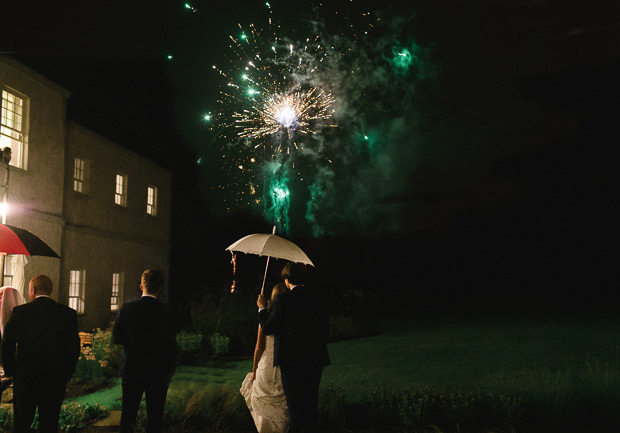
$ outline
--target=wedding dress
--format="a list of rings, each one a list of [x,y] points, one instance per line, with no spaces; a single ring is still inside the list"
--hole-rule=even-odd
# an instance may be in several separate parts
[[[288,409],[281,381],[280,368],[273,366],[274,336],[267,335],[265,339],[265,347],[258,364],[256,374],[256,379],[252,382],[252,373],[248,373],[242,385],[240,391],[244,398],[252,416],[259,433],[286,433],[288,429]]]

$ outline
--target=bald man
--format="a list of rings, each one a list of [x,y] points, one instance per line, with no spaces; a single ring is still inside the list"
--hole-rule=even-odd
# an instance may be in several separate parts
[[[53,289],[52,281],[46,275],[39,275],[30,280],[28,294],[31,302],[15,307],[5,328],[1,349],[5,374],[14,378],[14,422],[13,431],[17,433],[29,432],[37,407],[39,412],[39,432],[44,433],[57,433],[60,408],[65,395],[66,385],[75,370],[80,351],[76,311],[64,305],[59,304],[50,297]]]

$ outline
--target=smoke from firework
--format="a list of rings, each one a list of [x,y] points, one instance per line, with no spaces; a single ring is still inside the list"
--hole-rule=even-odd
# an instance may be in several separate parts
[[[404,185],[415,166],[411,157],[416,151],[415,129],[418,114],[415,97],[417,85],[429,75],[428,50],[421,47],[404,31],[411,22],[402,18],[381,17],[364,11],[357,16],[355,26],[345,17],[344,23],[317,10],[309,21],[312,27],[301,41],[285,37],[270,16],[267,30],[259,30],[252,24],[246,33],[240,25],[240,36],[232,37],[231,58],[226,69],[215,67],[226,80],[222,86],[219,111],[216,121],[219,142],[225,143],[222,152],[232,170],[228,185],[220,185],[221,191],[235,202],[227,209],[245,208],[262,214],[282,232],[293,231],[321,236],[335,231],[364,229],[371,225],[377,228],[395,228],[399,223],[398,214],[379,203],[382,198],[393,194]]]

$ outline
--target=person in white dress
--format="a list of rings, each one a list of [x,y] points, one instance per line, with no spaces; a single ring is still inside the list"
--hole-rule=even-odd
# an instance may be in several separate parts
[[[244,398],[252,416],[256,427],[259,433],[287,433],[289,424],[288,409],[285,395],[282,386],[280,368],[273,366],[274,354],[274,337],[265,335],[259,325],[256,345],[254,355],[253,371],[247,374],[240,391]],[[278,283],[272,290],[270,304],[272,306],[275,297],[289,290],[284,283]]]
[[[4,328],[10,317],[14,307],[25,303],[24,299],[20,292],[14,288],[9,286],[4,286],[0,288],[0,333],[4,334]]]
[[[10,317],[14,307],[26,303],[19,291],[12,287],[8,286],[4,286],[0,288],[0,336],[4,334],[4,328]],[[4,374],[0,361],[0,377]]]

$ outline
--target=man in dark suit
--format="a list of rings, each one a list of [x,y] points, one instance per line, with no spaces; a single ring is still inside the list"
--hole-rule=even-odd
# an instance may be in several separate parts
[[[122,344],[124,348],[120,371],[122,378],[122,399],[121,432],[134,432],[137,414],[142,396],[146,394],[147,414],[147,433],[161,433],[165,402],[170,381],[175,368],[177,346],[174,330],[166,307],[157,299],[164,286],[165,280],[162,272],[158,270],[147,270],[142,273],[140,288],[143,294],[140,299],[126,303],[119,312],[113,331],[113,339],[116,344]]]
[[[267,310],[267,301],[263,295],[259,295],[257,302],[259,309],[259,321],[264,333],[275,337],[274,348],[274,366],[280,365],[282,383],[288,406],[290,419],[289,432],[296,433],[310,433],[318,430],[318,393],[323,367],[330,363],[326,345],[329,332],[328,317],[316,292],[305,286],[305,265],[289,262],[282,271],[282,277],[290,291],[280,295],[275,299],[271,311]]]
[[[37,406],[39,411],[40,433],[57,433],[60,409],[66,390],[66,385],[75,370],[80,351],[76,311],[53,300],[50,296],[53,289],[52,281],[46,275],[39,275],[30,280],[28,293],[31,302],[15,307],[5,329],[2,341],[2,357],[5,373],[14,378],[14,431],[18,433],[29,432]]]

